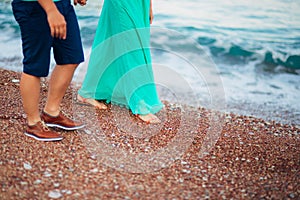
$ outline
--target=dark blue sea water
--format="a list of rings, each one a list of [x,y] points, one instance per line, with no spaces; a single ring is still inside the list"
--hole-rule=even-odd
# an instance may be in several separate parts
[[[202,66],[203,52],[211,59],[211,64],[205,67],[216,67],[212,73],[219,77],[217,86],[223,90],[225,98],[225,104],[222,110],[239,114],[252,115],[266,119],[291,124],[300,124],[300,7],[300,0],[254,0],[250,1],[240,0],[187,0],[183,1],[167,0],[154,0],[155,20],[153,24],[152,43],[157,48],[152,50],[154,63],[170,66],[177,70],[188,83],[199,100],[199,104],[205,106],[211,94],[202,82],[209,84],[212,77],[200,77],[191,71],[191,64],[185,61],[198,59]],[[13,17],[9,1],[0,0],[0,67],[17,71],[21,70],[21,47],[19,29]],[[87,7],[76,7],[84,46],[87,58],[92,43],[103,1],[95,0],[89,0]],[[86,65],[82,65],[76,76],[82,75]],[[170,53],[174,48],[180,49],[179,54]],[[185,103],[190,103],[188,93]],[[201,47],[202,51],[192,50]],[[75,81],[81,80],[75,77]],[[169,49],[169,53],[164,53]]]

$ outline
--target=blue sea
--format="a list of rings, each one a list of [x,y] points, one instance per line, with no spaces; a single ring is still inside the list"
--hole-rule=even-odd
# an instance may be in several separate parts
[[[281,123],[300,125],[300,0],[254,0],[250,1],[242,0],[187,0],[183,1],[167,0],[153,0],[155,19],[152,26],[151,40],[153,45],[152,54],[155,74],[159,83],[163,79],[169,79],[170,73],[162,73],[161,69],[167,66],[171,70],[175,70],[189,87],[190,91],[185,93],[181,84],[174,79],[173,90],[180,90],[186,104],[195,104],[195,98],[198,105],[210,108],[209,103],[214,96],[224,96],[222,111],[254,116],[268,120],[274,120]],[[21,61],[22,57],[21,50],[20,33],[11,11],[10,1],[0,0],[0,67],[16,71],[21,71]],[[92,43],[103,1],[95,0],[89,0],[86,7],[76,6],[86,58],[88,57]],[[86,68],[86,64],[82,64],[73,81],[80,82]],[[193,72],[194,68],[201,70],[198,74]]]

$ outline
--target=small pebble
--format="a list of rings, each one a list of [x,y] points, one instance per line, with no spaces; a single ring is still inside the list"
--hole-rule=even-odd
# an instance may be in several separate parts
[[[182,172],[185,173],[189,174],[191,171],[189,170],[183,169]]]
[[[290,193],[289,196],[291,198],[295,198],[295,194],[294,193]]]
[[[23,166],[26,170],[31,170],[32,168],[32,166],[28,163],[24,163]]]
[[[34,184],[37,185],[41,183],[42,181],[38,179],[39,180],[34,181]]]
[[[53,199],[57,199],[62,197],[62,195],[59,190],[52,190],[54,191],[50,191],[48,194],[48,197]]]
[[[97,173],[98,172],[98,168],[95,168],[90,171],[93,173]]]
[[[93,154],[89,157],[93,160],[96,160],[97,158],[98,157],[94,154]]]
[[[51,177],[52,175],[50,172],[46,171],[45,173],[44,171],[44,176],[47,177]]]
[[[181,161],[181,162],[182,165],[186,165],[188,163],[184,161]]]
[[[19,183],[21,183],[21,185],[27,185],[28,183],[24,181],[23,181]]]
[[[19,83],[21,81],[17,79],[12,79],[12,81],[11,79],[12,83]]]
[[[61,192],[69,195],[73,193],[72,192],[71,190],[63,189],[65,190],[61,190]]]
[[[56,188],[60,186],[60,184],[58,183],[54,183],[54,187],[56,187]]]
[[[66,193],[67,194],[69,195],[73,193],[72,192],[71,190],[67,190]]]

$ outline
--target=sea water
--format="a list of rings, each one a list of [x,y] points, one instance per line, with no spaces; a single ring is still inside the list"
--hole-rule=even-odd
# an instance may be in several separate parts
[[[199,101],[200,106],[209,107],[209,102],[212,98],[212,93],[209,89],[210,80],[215,78],[207,77],[207,74],[214,74],[218,77],[218,84],[213,83],[223,90],[226,105],[222,109],[223,111],[254,116],[289,124],[300,124],[300,0],[254,0],[250,1],[242,0],[187,0],[183,1],[169,0],[153,0],[153,7],[155,18],[151,37],[152,43],[156,48],[151,49],[155,72],[160,65],[167,66],[177,71],[190,86],[192,91]],[[22,55],[19,28],[12,15],[10,1],[0,0],[0,67],[16,71],[22,71],[21,63]],[[99,0],[89,0],[86,7],[76,6],[85,53],[88,57],[97,25],[103,1]],[[83,75],[85,70],[84,63],[77,72],[74,80],[81,81],[75,78]],[[189,61],[193,60],[200,69],[200,74],[195,74],[191,68],[195,68]],[[206,74],[201,72],[201,67],[214,69]],[[193,104],[189,93],[184,100],[188,104]],[[203,59],[210,58],[210,64],[204,64]],[[179,53],[172,53],[174,47]]]

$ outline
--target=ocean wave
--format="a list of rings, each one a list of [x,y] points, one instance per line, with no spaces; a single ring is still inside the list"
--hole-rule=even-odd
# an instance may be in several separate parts
[[[275,67],[280,66],[287,68],[287,72],[293,72],[293,70],[300,70],[300,54],[292,54],[291,48],[280,48],[278,45],[274,50],[270,50],[263,46],[258,46],[249,48],[243,46],[230,43],[226,45],[224,42],[218,42],[216,38],[206,37],[198,37],[197,41],[201,45],[208,48],[213,58],[227,62],[233,62],[239,63],[244,62],[246,65],[248,61],[259,60],[259,64],[262,64]],[[299,46],[300,45],[294,45]]]

